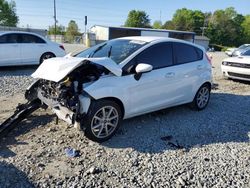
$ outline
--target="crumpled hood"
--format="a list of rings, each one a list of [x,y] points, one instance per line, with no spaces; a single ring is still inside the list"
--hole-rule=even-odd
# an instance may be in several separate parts
[[[250,56],[236,56],[238,57],[233,57],[227,58],[222,61],[226,62],[230,62],[239,63],[250,64]]]
[[[97,58],[90,58],[70,57],[55,57],[57,58],[53,58],[45,60],[31,76],[34,78],[36,78],[50,80],[55,82],[59,82],[61,80],[75,69],[83,64],[84,62],[89,61],[96,64],[104,66],[107,69],[115,75],[117,76],[121,76],[122,75],[122,71],[120,67],[111,59],[107,57]]]

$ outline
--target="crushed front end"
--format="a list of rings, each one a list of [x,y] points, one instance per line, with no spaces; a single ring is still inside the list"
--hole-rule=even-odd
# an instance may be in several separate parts
[[[39,79],[30,86],[27,90],[25,94],[26,99],[30,101],[34,100],[36,97],[40,100],[43,106],[51,108],[53,112],[55,112],[58,117],[59,118],[67,122],[68,124],[79,125],[80,121],[83,119],[87,112],[91,102],[91,97],[84,90],[84,84],[90,84],[99,79],[101,75],[105,74],[105,69],[94,64],[90,63],[85,63],[85,64],[77,68],[65,77],[59,82],[43,79]]]

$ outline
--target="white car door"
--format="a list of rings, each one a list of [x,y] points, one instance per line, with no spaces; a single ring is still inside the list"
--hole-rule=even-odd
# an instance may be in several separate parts
[[[153,46],[147,49],[131,61],[130,64],[135,64],[144,63],[153,65],[153,70],[147,73],[143,73],[141,77],[138,81],[134,79],[133,75],[124,76],[124,79],[130,79],[129,84],[127,87],[128,103],[128,108],[127,117],[141,114],[153,111],[167,107],[176,102],[177,97],[178,99],[178,89],[181,81],[178,79],[176,79],[175,69],[173,65],[172,48],[172,43],[161,43]],[[129,68],[129,63],[125,68]]]
[[[206,71],[206,66],[203,60],[203,54],[202,50],[199,49],[191,45],[190,45],[183,43],[177,42],[173,42],[174,62],[175,65],[173,67],[175,72],[176,82],[180,83],[176,89],[178,91],[176,97],[178,98],[177,100],[181,103],[187,103],[192,101],[197,91],[197,86],[200,86],[201,79],[200,74],[201,76],[204,71]]]
[[[1,36],[0,37],[0,66],[16,65],[20,64],[20,60],[21,56],[20,51],[20,46],[19,39],[17,34],[6,34]]]
[[[22,34],[21,52],[22,59],[22,63],[25,64],[39,64],[40,58],[43,53],[46,52],[46,42],[42,39],[34,35],[30,34]]]

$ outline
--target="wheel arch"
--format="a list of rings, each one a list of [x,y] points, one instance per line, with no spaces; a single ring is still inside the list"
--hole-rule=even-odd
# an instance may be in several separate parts
[[[44,52],[40,57],[39,62],[41,65],[42,61],[41,63],[42,57],[46,54],[51,54],[55,57],[56,57],[55,53],[54,53],[50,51],[46,51],[48,52]]]
[[[95,101],[100,100],[108,100],[113,101],[118,104],[121,110],[122,114],[122,120],[125,114],[125,110],[123,102],[119,99],[115,97],[103,97],[105,98],[94,99]]]
[[[193,101],[197,93],[202,86],[207,85],[208,85],[211,92],[212,87],[212,83],[210,81],[206,81],[204,82],[200,85],[200,86],[195,89],[192,97],[192,101]]]
[[[211,92],[212,86],[211,82],[208,81],[204,83],[200,86],[200,88],[205,85],[208,85]]]

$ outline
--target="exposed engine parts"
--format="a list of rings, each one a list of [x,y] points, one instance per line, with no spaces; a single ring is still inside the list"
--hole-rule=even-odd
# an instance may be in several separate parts
[[[24,119],[34,111],[41,107],[45,108],[50,107],[56,113],[58,117],[64,120],[70,124],[74,124],[75,122],[79,122],[84,114],[81,114],[80,107],[81,107],[80,98],[81,96],[82,98],[84,93],[83,88],[83,84],[93,82],[99,79],[99,77],[110,72],[102,66],[94,64],[90,62],[85,62],[84,64],[77,68],[63,79],[59,82],[55,82],[47,80],[41,79],[37,80],[32,84],[27,89],[25,93],[25,98],[29,101],[25,104],[19,105],[13,115],[0,125],[0,136],[2,136],[17,125],[17,123]]]
[[[77,68],[67,76],[61,81],[57,83],[52,81],[44,80],[39,80],[39,82],[36,87],[37,87],[37,92],[38,98],[44,102],[49,106],[53,108],[57,106],[58,104],[65,107],[69,108],[72,112],[77,112],[77,105],[79,102],[79,95],[83,93],[83,85],[84,83],[93,82],[99,79],[100,76],[106,72],[102,66],[98,66],[94,64],[88,63],[85,64]]]

